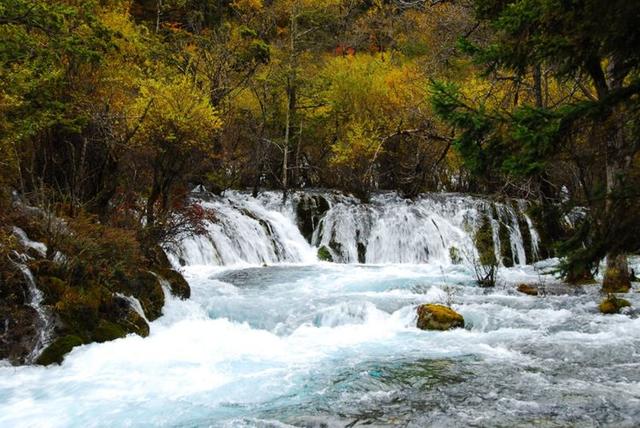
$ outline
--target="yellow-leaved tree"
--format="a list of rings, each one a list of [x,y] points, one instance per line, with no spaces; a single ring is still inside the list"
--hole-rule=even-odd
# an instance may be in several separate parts
[[[148,192],[145,210],[145,218],[147,226],[153,226],[159,215],[170,214],[173,187],[188,177],[190,163],[211,153],[211,142],[214,134],[222,125],[217,112],[211,105],[205,91],[195,86],[191,80],[181,75],[160,80],[149,79],[142,82],[139,96],[134,105],[134,113],[130,118],[138,128],[134,138],[136,150],[152,177],[147,177],[150,188]]]

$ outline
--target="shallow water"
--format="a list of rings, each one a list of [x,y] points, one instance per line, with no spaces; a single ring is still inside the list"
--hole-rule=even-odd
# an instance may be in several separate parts
[[[553,281],[530,266],[504,270],[501,285],[492,291],[474,287],[471,273],[463,266],[413,265],[343,265],[321,264],[233,268],[190,266],[185,274],[192,286],[191,301],[169,300],[162,317],[151,325],[150,338],[132,336],[109,343],[77,347],[59,367],[0,367],[0,426],[126,426],[225,427],[338,426],[637,426],[640,422],[640,320],[635,313],[603,317],[597,312],[598,290],[592,287],[580,292],[549,287],[553,294],[538,298],[521,295],[513,289],[517,281]],[[415,329],[415,305],[427,302],[449,303],[465,317],[468,328],[447,332],[426,332]],[[640,293],[629,294],[634,307],[640,307]]]

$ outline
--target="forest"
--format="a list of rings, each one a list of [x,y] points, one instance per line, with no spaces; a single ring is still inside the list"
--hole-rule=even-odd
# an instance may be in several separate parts
[[[0,0],[0,318],[4,320],[0,356],[14,364],[59,364],[72,348],[135,335],[154,337],[155,321],[163,323],[163,306],[202,292],[190,266],[195,244],[201,254],[212,245],[217,265],[232,265],[225,257],[258,266],[307,260],[295,253],[301,245],[311,246],[315,259],[369,264],[429,262],[443,254],[447,266],[466,263],[479,288],[496,286],[500,272],[546,260],[555,260],[543,274],[573,291],[593,283],[615,313],[630,303],[619,296],[633,290],[640,239],[640,1],[617,0]],[[350,242],[340,240],[344,231],[330,214],[337,205],[354,206],[422,206],[432,197],[439,217],[433,221],[444,247],[413,243],[408,226],[415,210],[388,221],[404,234],[393,251],[389,237],[373,240],[376,213],[359,216]],[[471,227],[468,218],[450,243],[439,219],[455,216],[464,204],[479,204]],[[276,211],[292,205],[300,232],[293,238],[262,209]],[[228,208],[247,218],[251,226],[229,230]],[[261,248],[263,231],[272,256],[250,258],[247,247]],[[462,199],[455,211],[447,212],[437,197]],[[639,350],[637,332],[630,341],[633,355]],[[245,198],[269,202],[255,209]],[[207,198],[194,197],[194,189],[206,190]],[[288,247],[301,234],[303,244]],[[242,234],[249,244],[236,244]],[[516,426],[523,420],[503,420]]]

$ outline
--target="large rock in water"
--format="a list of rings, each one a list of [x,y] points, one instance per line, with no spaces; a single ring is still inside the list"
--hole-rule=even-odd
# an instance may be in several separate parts
[[[418,319],[417,324],[417,328],[424,330],[438,330],[443,331],[455,328],[464,328],[464,317],[452,309],[446,306],[435,304],[424,304],[417,308]]]
[[[600,303],[598,307],[600,312],[604,314],[617,314],[625,307],[630,307],[631,305],[629,301],[621,298],[617,298],[615,295],[611,294],[605,299]]]
[[[538,296],[539,292],[537,287],[532,285],[523,283],[523,284],[518,285],[517,290],[521,293],[526,294],[532,296]]]

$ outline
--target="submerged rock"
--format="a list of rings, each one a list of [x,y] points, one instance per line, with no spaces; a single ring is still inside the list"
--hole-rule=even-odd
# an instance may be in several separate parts
[[[435,304],[424,304],[417,308],[418,319],[417,322],[417,328],[424,330],[441,330],[439,331],[449,330],[455,328],[464,328],[464,317],[452,309],[446,306]]]
[[[529,284],[523,284],[525,283],[518,285],[517,290],[521,293],[526,294],[532,296],[536,296],[540,293],[539,292],[537,287]]]
[[[183,300],[189,299],[191,294],[191,290],[189,284],[185,279],[182,274],[172,269],[163,269],[158,272],[169,284],[171,293],[175,296]]]
[[[105,320],[100,320],[99,324],[93,333],[92,339],[96,342],[101,343],[113,340],[124,337],[128,334],[126,332],[122,327],[115,323]]]
[[[600,312],[604,314],[616,314],[620,313],[621,309],[625,307],[630,307],[631,305],[629,301],[624,299],[618,298],[614,295],[610,295],[600,303],[598,307]]]
[[[327,247],[325,246],[321,246],[318,250],[317,254],[318,260],[322,261],[333,262],[333,257],[331,253]]]
[[[63,360],[65,355],[71,351],[74,347],[82,345],[83,341],[80,337],[73,335],[68,335],[56,339],[43,351],[36,361],[37,364],[41,365],[60,364]]]

